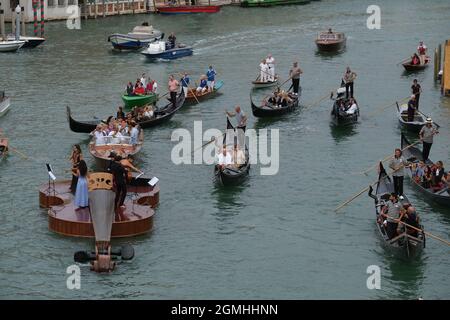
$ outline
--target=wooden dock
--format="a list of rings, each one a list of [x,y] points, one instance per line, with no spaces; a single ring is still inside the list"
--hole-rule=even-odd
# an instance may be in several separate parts
[[[442,79],[441,81],[442,87],[442,91],[443,95],[448,96],[450,96],[450,40],[446,40],[444,48],[443,69]]]

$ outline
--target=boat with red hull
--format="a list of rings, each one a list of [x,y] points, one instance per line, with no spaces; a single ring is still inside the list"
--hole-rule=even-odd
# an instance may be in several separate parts
[[[167,5],[165,6],[161,6],[157,7],[157,11],[162,14],[170,15],[177,14],[183,14],[204,13],[216,13],[220,11],[220,6],[216,5],[177,5],[171,6]]]

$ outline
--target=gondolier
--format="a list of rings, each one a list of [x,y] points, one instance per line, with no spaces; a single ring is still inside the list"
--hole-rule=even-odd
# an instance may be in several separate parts
[[[210,92],[214,90],[215,82],[215,75],[217,74],[216,72],[211,65],[210,65],[206,73],[207,79],[207,83],[208,91]]]
[[[289,72],[289,76],[292,80],[292,83],[288,91],[292,90],[290,89],[292,88],[295,95],[298,95],[299,86],[300,80],[300,76],[303,72],[298,66],[298,62],[294,62],[292,67]]]
[[[236,105],[235,110],[235,112],[231,112],[225,111],[228,116],[231,117],[235,117],[237,122],[238,136],[240,146],[243,146],[245,141],[245,133],[247,121],[247,117],[241,109],[240,105]]]
[[[402,151],[399,149],[395,149],[394,158],[390,161],[389,166],[389,167],[395,171],[392,174],[392,175],[394,182],[394,190],[395,194],[399,196],[403,195],[403,189],[404,171],[404,167],[408,166],[408,162],[404,159],[402,155]]]
[[[273,55],[269,54],[266,59],[266,63],[267,63],[269,69],[268,72],[269,73],[268,80],[270,81],[274,81],[275,79],[275,59],[271,56]]]
[[[423,160],[424,161],[428,160],[429,155],[433,141],[433,136],[439,132],[433,126],[433,122],[431,118],[427,118],[426,125],[422,127],[421,131],[419,133],[419,137],[423,144],[422,154]]]
[[[408,122],[413,122],[416,110],[416,105],[415,94],[411,95],[410,99],[408,102],[408,107],[407,111],[408,117]]]
[[[343,80],[345,84],[346,93],[346,97],[348,100],[349,96],[349,91],[351,91],[350,96],[352,99],[354,96],[354,80],[355,80],[357,76],[355,72],[351,71],[350,67],[347,67],[346,71],[344,75]]]
[[[185,72],[183,76],[180,81],[185,97],[187,97],[188,93],[188,90],[190,79],[187,73]]]
[[[423,41],[420,41],[418,46],[417,51],[419,55],[420,63],[421,65],[425,64],[425,60],[426,56],[427,48],[424,44]]]
[[[174,109],[175,108],[176,108],[176,99],[179,86],[179,82],[175,79],[173,75],[170,75],[168,83],[168,89],[170,93],[170,98]]]
[[[411,86],[412,94],[415,95],[416,109],[419,110],[419,103],[420,95],[422,91],[420,84],[419,85],[417,79],[414,79],[413,81],[413,85]]]

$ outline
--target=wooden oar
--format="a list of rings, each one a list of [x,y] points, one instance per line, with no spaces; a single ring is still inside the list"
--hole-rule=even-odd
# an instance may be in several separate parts
[[[325,99],[331,95],[327,93],[326,95],[317,100],[311,104],[305,107],[306,108],[304,109],[309,108],[318,104]]]
[[[10,149],[20,155],[23,159],[27,160],[29,159],[28,156],[27,156],[23,153],[11,146],[8,146],[8,149]]]
[[[450,246],[450,242],[435,235],[425,231],[424,230],[413,226],[407,223],[400,220],[394,218],[390,216],[387,217],[389,218],[408,227],[417,231],[423,233],[428,236],[444,243]]]
[[[195,153],[197,151],[203,149],[203,148],[216,140],[216,137],[213,136],[210,141],[205,143],[200,147],[191,152],[191,155]],[[218,138],[222,137],[225,133],[222,133]]]
[[[377,182],[378,184],[379,179],[378,179],[373,182],[367,187],[363,189],[346,201],[334,209],[335,212],[339,211],[342,208],[358,197],[362,194],[370,189],[370,187],[374,186]],[[386,177],[391,175],[397,171],[403,168],[404,167],[403,165],[398,168],[390,172]]]
[[[411,58],[406,58],[400,62],[395,65],[399,66],[398,65],[403,63],[409,60],[411,60]]]
[[[360,173],[361,174],[368,175],[366,174],[375,168],[376,168],[379,163],[378,161],[378,163],[372,166],[366,170]],[[419,140],[407,146],[400,150],[402,151],[402,152],[407,149],[420,143],[421,141]],[[380,162],[384,162],[394,157],[395,153],[386,157],[382,160],[380,160]]]
[[[193,91],[191,87],[188,86],[188,88],[191,92],[195,99],[198,105],[200,103],[197,97]]]
[[[389,104],[389,105],[382,106],[381,108],[376,108],[375,107],[376,111],[367,115],[368,117],[377,115],[378,114],[385,110],[387,108],[397,104],[398,102],[402,102],[410,98],[410,96],[409,96],[402,99]]]
[[[423,116],[424,118],[425,116],[425,119],[429,117],[430,116],[425,115],[425,114],[418,110],[416,111]],[[433,124],[438,128],[442,127],[434,121],[433,120]]]

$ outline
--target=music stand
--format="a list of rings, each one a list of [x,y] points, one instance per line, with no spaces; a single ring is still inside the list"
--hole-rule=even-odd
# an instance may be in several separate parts
[[[53,173],[52,168],[50,164],[46,163],[46,165],[48,173],[48,187],[46,192],[47,196],[47,207],[49,207],[49,198],[52,193],[53,193],[53,197],[56,197],[56,193],[55,184],[56,177]]]

